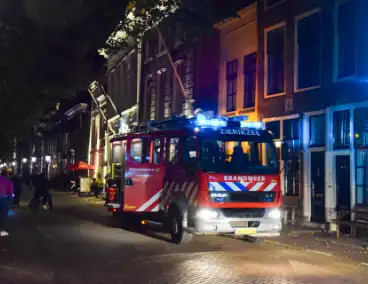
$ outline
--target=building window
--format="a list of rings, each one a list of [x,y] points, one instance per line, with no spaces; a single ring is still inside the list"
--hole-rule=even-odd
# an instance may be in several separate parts
[[[355,147],[357,148],[356,157],[356,192],[357,204],[368,205],[368,120],[366,115],[368,108],[359,108],[354,110],[354,126],[355,136],[354,134],[355,142]]]
[[[333,147],[335,150],[348,149],[350,148],[350,112],[349,110],[345,110],[343,111],[338,111],[333,113]]]
[[[166,36],[165,34],[161,32],[162,38],[162,40],[159,34],[157,34],[158,40],[158,53],[166,52],[165,51],[166,40]]]
[[[273,139],[281,139],[280,126],[280,121],[270,121],[265,124],[267,130],[272,133],[273,137]]]
[[[173,73],[173,113],[177,114],[181,114],[183,110],[183,105],[185,98],[179,82],[174,72]],[[181,79],[182,81],[184,77],[184,62],[180,60],[175,66],[178,74]]]
[[[360,205],[367,205],[368,203],[368,149],[358,149],[356,155],[357,155],[356,162],[356,203]]]
[[[155,120],[156,118],[156,113],[157,97],[156,93],[153,87],[153,82],[152,78],[149,78],[147,81],[147,96],[149,104],[149,116],[150,120]]]
[[[356,148],[368,148],[368,118],[367,116],[368,108],[359,108],[354,110],[354,132],[355,130],[354,139],[355,143],[354,143]]]
[[[273,136],[273,140],[275,141],[276,151],[276,157],[279,162],[281,159],[281,140],[280,142],[281,136],[281,128],[280,121],[271,121],[265,123],[266,130],[268,130]]]
[[[285,183],[285,194],[288,196],[299,196],[300,172],[300,158],[299,156],[300,152],[299,129],[300,119],[291,119],[289,120],[283,120],[283,140],[288,144],[288,148],[287,159],[285,162],[285,172],[286,176]]]
[[[266,95],[269,96],[277,94],[283,94],[285,91],[285,40],[286,30],[284,25],[275,29],[266,32],[266,45],[265,49],[266,53]]]
[[[285,1],[286,0],[265,0],[265,8],[271,8],[278,5],[279,4]]]
[[[151,40],[148,39],[145,44],[145,60],[146,60],[152,57]]]
[[[157,107],[158,111],[157,115],[157,119],[162,119],[163,115],[166,118],[170,116],[171,114],[171,96],[169,96],[166,102],[166,83],[167,77],[166,70],[161,70],[160,72],[159,70],[157,81],[158,79],[157,86]]]
[[[145,60],[147,60],[151,58],[155,55],[156,51],[157,43],[157,38],[153,38],[147,39],[145,46]]]
[[[296,25],[296,38],[297,42],[296,51],[296,84],[296,89],[305,89],[321,85],[321,14],[319,11],[310,15],[297,20]]]
[[[356,49],[355,22],[356,17],[355,12],[355,0],[349,0],[342,3],[337,6],[336,48],[337,79],[339,79],[354,76],[355,74]]]
[[[237,82],[237,71],[238,63],[237,59],[227,63],[226,79],[227,83],[227,90],[226,95],[227,93],[226,108],[227,112],[235,111],[236,109],[236,102]]]
[[[255,107],[256,88],[256,84],[257,80],[256,81],[257,67],[257,53],[253,53],[244,57],[244,108],[248,108]]]
[[[299,138],[299,119],[289,119],[283,121],[283,139],[286,140],[298,140]]]
[[[310,124],[309,125],[310,136],[309,145],[311,147],[321,147],[325,146],[325,134],[326,136],[325,127],[325,115],[318,115],[314,116],[311,116],[309,120]]]

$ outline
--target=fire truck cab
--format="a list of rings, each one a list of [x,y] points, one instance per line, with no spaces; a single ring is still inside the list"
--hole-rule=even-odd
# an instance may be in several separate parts
[[[152,122],[145,131],[140,131],[114,138],[112,143],[123,143],[123,156],[121,193],[116,196],[122,196],[117,203],[110,204],[109,210],[125,218],[129,218],[129,214],[139,214],[145,219],[163,223],[170,233],[173,242],[180,244],[191,242],[193,234],[231,234],[250,237],[255,240],[260,237],[279,236],[281,228],[281,193],[278,161],[271,134],[258,122],[238,121],[221,117],[209,117],[201,113],[192,118],[178,117],[160,122]]]

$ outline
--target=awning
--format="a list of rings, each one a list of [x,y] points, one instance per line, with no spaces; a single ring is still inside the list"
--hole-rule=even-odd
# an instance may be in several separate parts
[[[68,170],[94,170],[95,168],[95,167],[84,162],[80,161],[81,162],[78,162],[74,164],[68,164],[66,168]]]

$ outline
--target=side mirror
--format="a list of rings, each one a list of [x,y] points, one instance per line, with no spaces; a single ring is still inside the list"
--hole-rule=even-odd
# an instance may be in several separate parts
[[[283,141],[281,147],[282,156],[282,160],[284,161],[288,160],[289,153],[289,149],[288,144],[286,141]]]

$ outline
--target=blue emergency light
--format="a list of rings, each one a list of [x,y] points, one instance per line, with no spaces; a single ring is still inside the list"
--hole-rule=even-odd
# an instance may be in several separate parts
[[[215,127],[213,128],[222,127],[226,127],[227,125],[227,121],[223,119],[219,118],[205,118],[207,117],[203,114],[197,114],[196,118],[194,122],[196,126],[201,127]]]
[[[248,116],[244,115],[242,116],[234,116],[227,119],[230,121],[239,122],[246,121],[248,120]]]
[[[260,129],[264,129],[265,127],[265,125],[261,122],[255,122],[241,121],[240,123],[241,127],[248,128]]]

